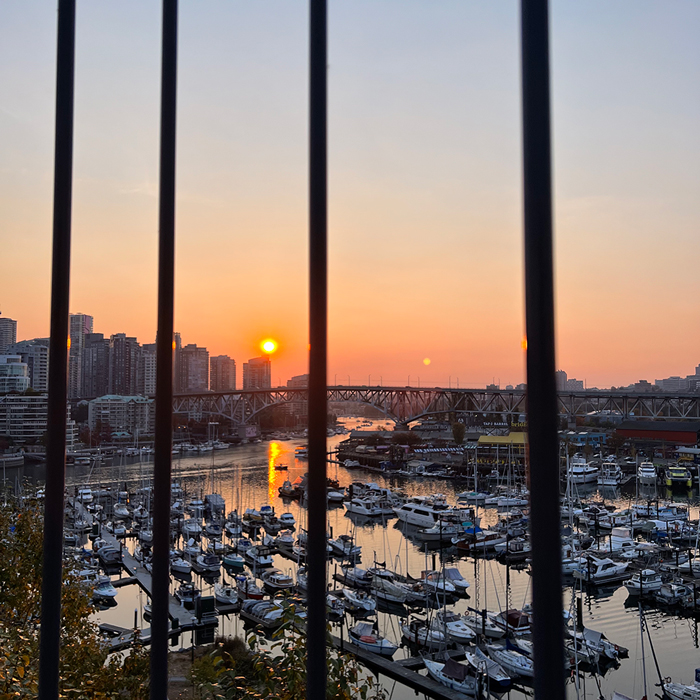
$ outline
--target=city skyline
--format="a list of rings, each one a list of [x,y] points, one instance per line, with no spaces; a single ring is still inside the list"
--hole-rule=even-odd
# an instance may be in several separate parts
[[[405,384],[446,385],[518,384],[524,380],[517,3],[428,2],[388,0],[330,5],[330,314],[329,379]],[[700,340],[698,295],[700,143],[695,125],[700,117],[698,28],[700,7],[690,2],[592,2],[585,6],[552,2],[552,61],[558,333],[558,366],[594,386],[626,385],[642,379],[692,373]],[[264,6],[218,2],[182,9],[180,48],[176,327],[216,355],[255,358],[262,337],[279,340],[272,384],[307,371],[306,198],[306,15],[300,4],[271,1]],[[126,1],[117,7],[82,4],[78,12],[72,303],[130,337],[155,337],[159,31],[159,8]],[[0,257],[0,311],[23,322],[22,338],[48,336],[56,12],[34,0],[0,7],[1,121],[0,219],[6,253]]]
[[[69,356],[69,398],[92,397],[109,394],[125,395],[155,395],[156,344],[142,342],[136,337],[121,333],[93,333],[94,316],[82,313],[71,313],[71,350]],[[176,392],[223,391],[299,386],[298,380],[308,378],[308,373],[283,377],[272,373],[271,361],[278,349],[277,341],[269,338],[260,341],[258,349],[266,353],[261,357],[253,357],[244,362],[225,354],[215,356],[206,347],[192,343],[182,344],[181,333],[176,332],[174,342],[174,388]],[[644,392],[654,389],[674,393],[692,393],[700,390],[700,363],[692,372],[661,377],[640,377],[635,382],[606,386],[595,386],[583,379],[570,376],[565,369],[556,369],[557,388],[560,392],[605,389],[623,389]],[[19,320],[0,315],[0,328],[7,338],[16,337],[16,342],[6,346],[0,344],[0,356],[22,355],[27,365],[31,388],[46,391],[48,384],[48,337],[21,338]],[[335,374],[328,376],[328,385],[367,385],[463,388],[497,387],[501,389],[523,389],[526,383],[509,383],[495,377],[481,384],[464,383],[455,375],[433,385],[421,383],[420,375],[407,376],[406,385],[392,375],[368,374],[367,379]],[[237,362],[241,363],[241,384],[236,384]],[[120,365],[119,373],[125,376],[116,376],[115,364]]]

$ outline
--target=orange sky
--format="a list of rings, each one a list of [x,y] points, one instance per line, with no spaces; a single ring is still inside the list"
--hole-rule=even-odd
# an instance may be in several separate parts
[[[448,385],[515,384],[524,380],[519,97],[516,3],[444,2],[438,10],[429,2],[331,3],[329,78],[330,381],[395,384]],[[622,1],[613,8],[601,0],[582,8],[553,3],[553,102],[558,335],[558,365],[590,385],[606,386],[693,372],[699,361],[700,178],[699,8],[690,2],[633,4]],[[273,362],[273,385],[307,369],[306,82],[306,15],[295,3],[272,2],[272,16],[248,3],[206,3],[182,9],[179,105],[176,326],[185,343],[194,342],[242,362],[258,354],[258,342],[269,335],[281,343]],[[72,311],[93,314],[98,333],[126,332],[151,343],[155,334],[159,25],[158,9],[129,1],[118,7],[82,5],[78,16]],[[0,312],[18,320],[21,338],[48,335],[55,13],[38,1],[0,7]]]

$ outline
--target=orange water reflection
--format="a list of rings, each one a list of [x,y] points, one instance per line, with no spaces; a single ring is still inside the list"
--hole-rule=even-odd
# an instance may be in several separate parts
[[[268,503],[273,504],[278,492],[278,488],[283,482],[286,477],[286,472],[281,471],[279,472],[275,470],[275,464],[280,463],[277,459],[287,451],[279,443],[272,440],[268,446]],[[279,476],[279,483],[276,483]]]

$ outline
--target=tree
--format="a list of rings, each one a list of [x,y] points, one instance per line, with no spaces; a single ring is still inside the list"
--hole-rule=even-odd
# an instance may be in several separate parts
[[[0,698],[22,698],[36,697],[38,678],[38,655],[40,623],[43,532],[43,516],[37,502],[26,501],[21,505],[10,504],[0,508],[0,660]],[[64,567],[62,598],[60,681],[61,696],[84,700],[97,697],[113,699],[128,697],[144,700],[148,697],[148,655],[140,645],[136,643],[123,667],[118,656],[108,658],[108,648],[103,644],[97,625],[89,619],[93,611],[90,594],[72,569]]]
[[[205,679],[199,688],[200,696],[206,700],[304,700],[306,693],[306,637],[297,628],[295,605],[291,603],[284,603],[283,623],[273,636],[274,640],[270,648],[263,647],[255,631],[248,638],[249,648],[246,652],[240,640],[227,645],[218,644],[207,661],[203,659],[192,671],[191,677],[195,680],[199,677]],[[328,679],[326,696],[328,700],[384,700],[386,696],[370,674],[362,669],[353,656],[333,651],[329,638],[327,659]]]
[[[452,431],[454,442],[458,445],[463,444],[465,436],[466,429],[463,423],[459,422],[453,422],[452,425]]]

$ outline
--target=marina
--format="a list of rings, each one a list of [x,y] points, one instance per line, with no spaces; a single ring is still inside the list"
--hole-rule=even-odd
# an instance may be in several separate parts
[[[527,549],[527,508],[516,494],[523,485],[513,478],[508,492],[494,482],[477,498],[458,481],[424,475],[384,474],[335,461],[327,467],[332,490],[345,500],[329,503],[329,612],[334,636],[401,699],[416,691],[432,697],[464,697],[438,672],[426,673],[444,665],[446,651],[458,665],[448,672],[463,674],[465,654],[475,647],[501,663],[514,663],[508,644],[528,646],[530,579]],[[173,527],[180,528],[173,542],[173,564],[192,573],[173,572],[169,604],[172,643],[187,646],[216,620],[216,634],[245,636],[244,628],[255,623],[270,633],[279,626],[280,604],[264,602],[291,596],[303,610],[306,508],[303,494],[293,500],[279,495],[285,482],[304,481],[307,461],[298,452],[300,440],[278,439],[210,453],[204,457],[180,455],[173,462]],[[683,680],[692,675],[698,646],[695,568],[682,569],[697,544],[696,500],[670,501],[664,487],[635,485],[633,496],[595,484],[564,485],[563,545],[571,548],[564,600],[568,630],[601,629],[616,648],[629,649],[629,658],[596,658],[578,641],[569,652],[579,675],[571,678],[570,697],[596,697],[593,689],[634,693],[639,671],[639,600],[665,675]],[[149,643],[148,609],[151,588],[148,568],[149,498],[148,463],[141,460],[128,464],[73,467],[68,476],[73,529],[80,522],[84,544],[121,552],[122,571],[111,576],[117,605],[101,606],[94,615],[113,651],[127,648],[132,641],[135,618],[141,642]],[[363,619],[397,648],[391,657],[382,657],[351,642],[350,628]],[[430,517],[417,526],[395,516],[406,503],[430,504]],[[344,506],[357,497],[369,504],[396,500],[379,515],[354,514]],[[199,623],[191,603],[211,596],[218,616]],[[526,668],[507,690],[512,698],[526,697],[530,691]],[[122,531],[113,513],[121,500],[129,513]],[[645,587],[651,571],[662,578],[663,587]],[[183,525],[189,521],[197,532],[184,535]],[[340,435],[329,438],[329,449],[343,441]],[[93,516],[101,521],[99,535],[93,532]],[[455,535],[450,518],[462,529]],[[487,537],[494,546],[479,546]]]

